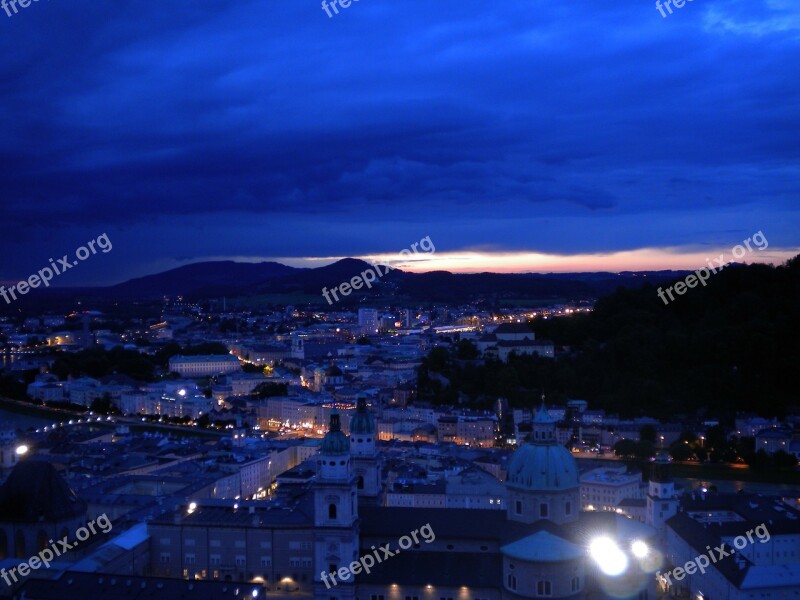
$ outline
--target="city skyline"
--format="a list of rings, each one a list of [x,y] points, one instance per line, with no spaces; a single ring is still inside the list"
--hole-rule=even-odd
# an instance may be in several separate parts
[[[800,597],[800,405],[795,372],[800,357],[800,3],[796,0],[519,0],[494,4],[476,0],[182,0],[116,3],[0,0],[0,563],[0,600],[97,600],[183,598],[191,600],[743,600]]]

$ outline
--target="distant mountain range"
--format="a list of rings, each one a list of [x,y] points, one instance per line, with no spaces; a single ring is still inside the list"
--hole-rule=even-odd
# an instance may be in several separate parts
[[[123,301],[152,302],[164,296],[183,296],[191,301],[224,297],[238,305],[257,304],[314,304],[328,306],[322,295],[322,288],[332,289],[375,267],[362,260],[347,258],[319,268],[295,268],[275,262],[245,263],[230,261],[215,261],[190,264],[163,272],[133,279],[113,286],[72,288],[64,287],[39,288],[13,306],[0,306],[0,312],[16,309],[33,312],[51,309],[59,310],[66,304],[80,300],[84,304],[105,305]],[[636,288],[647,282],[657,285],[684,277],[689,271],[605,272],[534,274],[514,274],[492,273],[463,274],[440,271],[414,273],[380,267],[381,274],[369,290],[365,287],[341,298],[336,307],[367,303],[394,304],[435,302],[453,304],[482,301],[494,304],[531,306],[561,302],[591,301],[614,291],[618,288]]]
[[[129,280],[125,282],[105,289],[111,296],[130,297],[144,297],[184,295],[198,296],[207,295],[215,295],[226,290],[244,288],[276,278],[291,276],[306,270],[294,268],[276,262],[242,263],[231,261],[213,261],[190,264],[163,272]]]
[[[481,299],[492,300],[536,300],[544,302],[559,300],[571,301],[590,300],[612,292],[619,287],[638,287],[646,282],[659,283],[676,279],[685,275],[686,271],[608,272],[542,274],[501,274],[497,273],[457,274],[444,271],[413,273],[381,267],[382,276],[376,278],[371,289],[363,288],[341,299],[344,304],[374,300],[446,302],[462,302]],[[229,261],[202,262],[131,280],[111,287],[93,289],[94,293],[117,298],[149,298],[180,295],[195,299],[224,296],[241,300],[254,296],[316,296],[321,304],[327,304],[322,297],[322,288],[332,289],[375,267],[362,260],[346,258],[326,266],[315,268],[296,268],[274,262],[240,263]]]

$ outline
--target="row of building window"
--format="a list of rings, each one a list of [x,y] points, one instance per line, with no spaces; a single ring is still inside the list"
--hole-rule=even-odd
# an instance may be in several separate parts
[[[289,563],[289,567],[310,568],[314,565],[311,557],[290,557]],[[211,555],[209,558],[209,564],[212,566],[221,566],[221,559],[220,555]],[[196,563],[196,556],[193,554],[185,554],[184,564],[193,565]],[[246,563],[246,556],[239,555],[235,557],[235,565],[242,568]],[[168,553],[161,553],[159,561],[163,564],[169,564],[172,556]],[[260,562],[261,567],[272,567],[271,557],[261,557]]]
[[[187,568],[182,569],[183,578],[202,579],[206,579],[208,575],[207,570],[203,569],[198,572],[192,571]],[[295,582],[309,582],[309,573],[294,573],[288,578]],[[212,572],[212,579],[216,580],[220,580],[220,571],[215,568]],[[171,573],[170,569],[162,569],[156,574],[170,577]],[[237,575],[238,580],[245,580],[245,572],[238,572]],[[277,574],[275,578],[275,582],[281,582],[285,579],[281,574]],[[225,581],[232,581],[234,577],[230,574],[225,574]],[[251,572],[246,579],[251,580],[255,578],[256,574]],[[263,575],[257,575],[259,577],[266,579]]]
[[[547,597],[552,596],[552,583],[548,580],[540,580],[536,582],[535,591],[536,596]],[[515,592],[517,589],[517,580],[515,575],[509,574],[507,577],[507,588]],[[571,579],[571,592],[576,592],[580,591],[580,578],[575,577]]]

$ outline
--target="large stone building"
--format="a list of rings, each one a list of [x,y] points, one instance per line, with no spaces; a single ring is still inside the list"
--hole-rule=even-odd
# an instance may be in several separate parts
[[[228,354],[218,355],[174,356],[169,359],[169,371],[177,373],[183,377],[198,378],[222,374],[237,372],[241,370],[241,366],[238,357]]]
[[[508,462],[505,490],[506,509],[382,507],[378,456],[374,443],[375,424],[364,400],[360,400],[350,423],[350,437],[345,434],[340,413],[333,412],[313,470],[279,486],[274,501],[192,500],[137,528],[148,530],[118,536],[149,559],[144,573],[114,550],[115,569],[90,580],[71,573],[95,566],[76,566],[48,583],[25,583],[18,596],[37,600],[84,599],[95,585],[98,598],[120,597],[122,587],[103,583],[126,580],[126,589],[137,583],[137,595],[158,598],[190,591],[186,598],[225,597],[229,590],[245,600],[301,598],[391,600],[476,600],[648,598],[659,589],[681,599],[788,600],[800,596],[800,512],[775,499],[749,495],[696,494],[677,498],[665,454],[656,459],[647,494],[645,523],[608,511],[582,511],[578,473],[573,455],[556,441],[555,422],[542,405],[532,418],[530,435]],[[87,507],[48,464],[22,461],[0,489],[0,566],[11,567],[35,554],[46,540],[63,537],[83,523]],[[166,584],[159,578],[188,579],[186,587]],[[697,568],[705,554],[704,574]]]
[[[701,599],[751,600],[755,599],[786,600],[800,597],[800,512],[777,499],[758,495],[702,493],[695,492],[681,498],[678,512],[666,521],[666,565],[659,575],[661,590],[674,596]]]
[[[485,356],[493,356],[503,361],[507,361],[511,353],[515,353],[519,355],[537,355],[552,358],[554,354],[554,343],[546,340],[536,340],[534,332],[524,323],[503,323],[495,328],[493,332],[481,336],[477,341],[478,348]]]
[[[583,510],[596,510],[617,511],[622,506],[624,501],[633,499],[644,500],[645,495],[641,475],[638,471],[628,472],[626,465],[611,467],[603,467],[591,470],[581,475],[581,501]]]
[[[647,547],[656,535],[653,528],[616,514],[581,512],[578,473],[573,456],[555,439],[555,424],[543,406],[534,416],[531,439],[520,447],[509,464],[506,494],[508,501],[506,511],[457,508],[425,509],[376,506],[377,454],[374,450],[374,423],[362,400],[350,424],[350,439],[343,433],[338,412],[333,414],[319,454],[317,478],[272,502],[211,503],[197,501],[151,524],[151,556],[153,575],[260,583],[273,595],[312,595],[317,598],[390,600],[445,598],[583,598],[596,589],[606,592],[612,579],[615,593],[642,594],[655,583],[654,570],[629,550],[635,541]],[[378,556],[378,547],[389,550],[369,571],[350,575],[348,569],[363,557]],[[592,542],[603,547],[593,560],[588,557]],[[420,540],[418,534],[427,531],[430,535]]]

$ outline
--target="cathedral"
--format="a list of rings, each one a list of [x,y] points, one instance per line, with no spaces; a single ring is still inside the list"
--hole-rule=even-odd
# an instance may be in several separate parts
[[[373,418],[362,398],[351,421],[349,438],[343,433],[339,414],[334,412],[317,457],[317,476],[309,486],[269,502],[202,501],[151,522],[151,574],[157,576],[259,583],[272,596],[306,595],[333,600],[356,598],[372,600],[566,598],[609,595],[645,598],[660,564],[655,546],[656,528],[613,513],[581,512],[578,469],[571,453],[556,441],[555,424],[543,405],[535,412],[530,439],[514,452],[507,475],[508,510],[395,508],[380,506],[380,469]],[[652,489],[653,501],[668,490]]]
[[[22,582],[21,597],[42,600],[85,598],[84,588],[102,590],[97,597],[117,597],[116,581],[143,589],[174,590],[170,597],[190,593],[199,598],[320,598],[330,600],[506,600],[533,598],[588,600],[618,598],[645,600],[651,595],[752,600],[756,591],[765,598],[797,594],[797,560],[789,549],[798,547],[800,513],[775,498],[741,494],[712,494],[702,490],[677,496],[666,453],[655,458],[649,480],[644,523],[613,512],[581,511],[579,501],[579,474],[574,456],[556,440],[556,424],[543,405],[533,415],[530,436],[510,458],[505,482],[507,503],[500,509],[386,507],[382,501],[381,457],[375,445],[375,421],[364,399],[359,400],[346,436],[339,412],[334,411],[316,457],[316,470],[302,468],[303,478],[284,480],[271,500],[186,499],[179,505],[165,506],[163,514],[120,535],[131,546],[99,547],[95,557],[114,555],[106,570],[76,554],[65,571],[54,569],[44,578]],[[55,539],[66,537],[87,519],[87,506],[48,462],[20,461],[0,488],[0,562],[13,568]],[[732,544],[736,547],[712,561],[702,551]],[[756,542],[743,537],[756,532]]]

